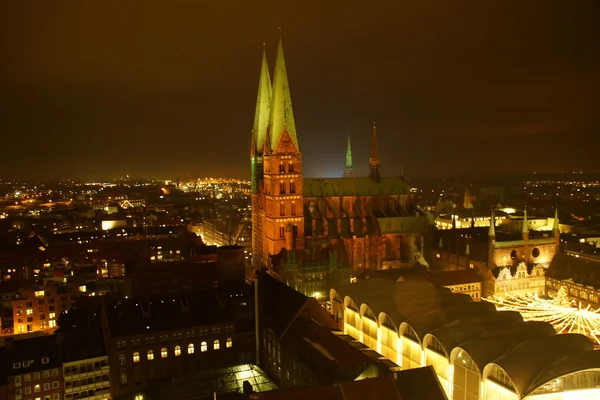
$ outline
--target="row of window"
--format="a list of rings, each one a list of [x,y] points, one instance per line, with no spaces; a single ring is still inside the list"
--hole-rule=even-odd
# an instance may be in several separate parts
[[[32,387],[33,386],[28,386],[24,387],[24,393],[27,395],[32,393],[40,393],[42,390],[42,386],[39,384],[37,384]],[[52,384],[48,383],[44,383],[43,386],[43,391],[48,391],[52,388],[53,389],[58,389],[59,387],[59,382],[57,381],[53,381]]]
[[[20,369],[22,365],[22,368],[27,368],[35,362],[32,360],[25,360],[21,362],[17,362],[13,363],[13,369]],[[44,364],[48,364],[50,360],[48,357],[43,357],[41,361],[43,365]],[[48,369],[43,372],[44,379],[45,378],[49,377],[50,373]],[[34,379],[40,379],[40,372],[33,373]],[[58,373],[58,369],[52,369],[52,376],[56,376]],[[31,378],[31,374],[25,374],[24,376],[26,381]]]
[[[294,181],[290,181],[289,184],[289,194],[295,194],[296,192],[296,188],[295,183]],[[286,186],[287,186],[285,182],[280,182],[280,194],[286,194]]]
[[[105,358],[101,361],[90,362],[83,364],[68,366],[64,367],[64,375],[71,375],[90,372],[93,372],[102,368],[108,366],[108,362]]]
[[[33,308],[27,308],[25,314],[29,316],[34,314]],[[53,315],[55,310],[55,306],[49,306],[49,311],[51,315]],[[23,314],[22,308],[21,310],[20,308],[16,310],[16,315],[18,316],[22,316]],[[44,313],[45,312],[45,308],[43,307],[39,307],[39,311],[40,313]],[[55,317],[51,317],[49,318],[53,318]]]
[[[288,169],[287,172],[291,173],[295,172],[294,164],[290,161],[288,165]],[[282,161],[280,164],[279,171],[280,173],[284,173],[286,172],[285,167],[285,165]]]
[[[43,400],[60,400],[60,394],[55,392],[52,396],[48,395],[44,396]],[[17,389],[15,392],[15,400],[20,400],[22,399],[23,393],[21,389]],[[42,400],[42,397],[36,397],[35,400]]]
[[[187,347],[187,354],[195,354],[195,347],[193,343],[189,343]],[[119,365],[126,365],[126,358],[125,354],[119,354]],[[174,355],[179,357],[182,353],[181,346],[177,345],[174,348]],[[140,352],[134,352],[132,358],[134,363],[140,362]],[[168,358],[168,352],[167,348],[163,347],[160,351],[161,358]],[[204,341],[201,342],[200,351],[204,352],[208,351],[208,343]],[[146,356],[147,360],[154,360],[154,350],[148,350]],[[218,339],[213,342],[213,350],[220,350],[220,342]],[[226,343],[226,348],[231,348],[233,344],[232,338],[227,338]]]
[[[164,342],[170,340],[178,340],[183,339],[184,335],[183,332],[174,333],[169,336],[168,334],[159,336],[159,342]],[[116,348],[127,348],[127,340],[116,341]],[[223,332],[234,332],[234,324],[228,324],[223,327]],[[209,335],[209,328],[200,328],[197,333],[201,336],[205,336]],[[137,346],[141,346],[141,339],[131,339],[130,344],[131,347]],[[212,334],[221,334],[221,326],[212,326]],[[195,330],[185,332],[185,338],[195,338]],[[155,337],[146,337],[145,340],[146,344],[150,344],[155,343]]]

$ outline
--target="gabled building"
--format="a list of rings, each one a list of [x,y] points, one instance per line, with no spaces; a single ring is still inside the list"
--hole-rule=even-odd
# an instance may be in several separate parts
[[[440,270],[475,269],[483,279],[481,297],[495,296],[500,297],[510,295],[533,293],[541,294],[545,292],[545,273],[559,249],[560,241],[560,231],[557,213],[554,218],[552,231],[530,231],[526,211],[520,233],[505,233],[498,230],[494,210],[490,218],[492,222],[488,228],[451,229],[435,231],[433,238],[434,246],[428,256],[431,268]]]

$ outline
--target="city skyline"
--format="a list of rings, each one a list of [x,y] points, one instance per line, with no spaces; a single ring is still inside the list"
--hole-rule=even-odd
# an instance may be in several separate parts
[[[383,175],[399,175],[402,167],[408,176],[463,172],[475,169],[486,172],[589,170],[596,168],[590,143],[599,126],[593,113],[598,101],[594,94],[600,86],[599,28],[593,24],[599,6],[589,1],[543,8],[543,2],[436,5],[383,2],[376,8],[363,8],[354,2],[320,4],[319,12],[269,2],[202,5],[179,1],[164,9],[151,2],[142,9],[110,2],[29,6],[25,3],[4,3],[2,7],[4,38],[0,45],[4,58],[0,78],[5,153],[0,163],[3,178],[66,177],[81,179],[119,175],[181,175],[187,173],[248,178],[248,152],[263,37],[272,69],[279,24],[282,28],[297,126],[307,176],[342,176],[347,136],[351,136],[356,175],[367,175],[372,121],[377,121]]]

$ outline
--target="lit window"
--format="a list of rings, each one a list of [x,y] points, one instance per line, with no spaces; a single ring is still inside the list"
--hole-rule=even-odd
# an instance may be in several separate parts
[[[188,346],[188,354],[194,354],[194,344],[190,343]]]
[[[154,359],[154,355],[153,350],[148,350],[147,354],[147,358],[148,360],[152,360]]]
[[[231,338],[227,338],[226,342],[226,346],[227,348],[231,348],[233,343]]]
[[[175,356],[180,356],[181,354],[181,348],[178,344],[176,347],[175,345],[174,352]]]
[[[203,341],[201,344],[201,352],[206,352],[207,350],[207,342]]]
[[[167,358],[168,354],[167,350],[166,348],[162,348],[161,351],[161,358]]]
[[[139,352],[134,352],[133,355],[133,361],[134,363],[138,363],[140,361],[140,357]]]
[[[214,350],[218,350],[220,347],[220,343],[218,339],[216,340],[215,340],[213,344],[213,348]]]

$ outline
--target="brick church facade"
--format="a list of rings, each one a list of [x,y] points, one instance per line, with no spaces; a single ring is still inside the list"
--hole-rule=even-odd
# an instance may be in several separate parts
[[[415,205],[410,189],[403,177],[384,177],[380,175],[376,130],[373,128],[373,141],[369,163],[370,173],[368,177],[355,177],[349,139],[346,152],[346,164],[341,178],[307,178],[303,176],[303,164],[294,117],[281,39],[278,46],[272,83],[265,51],[263,54],[250,152],[252,183],[252,265],[272,267],[275,256],[292,251],[297,259],[313,259],[324,254],[352,267],[353,270],[410,267],[423,258],[424,236],[429,228],[427,215]]]

